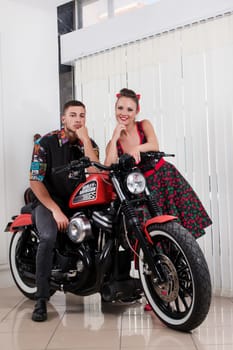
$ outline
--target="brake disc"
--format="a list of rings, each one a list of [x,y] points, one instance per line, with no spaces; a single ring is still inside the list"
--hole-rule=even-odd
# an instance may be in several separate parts
[[[166,281],[161,283],[160,283],[157,278],[152,281],[154,288],[157,294],[160,298],[161,299],[166,302],[171,302],[175,300],[178,296],[179,288],[179,281],[176,269],[173,264],[171,260],[165,255],[159,253],[158,258],[159,259],[166,277]]]

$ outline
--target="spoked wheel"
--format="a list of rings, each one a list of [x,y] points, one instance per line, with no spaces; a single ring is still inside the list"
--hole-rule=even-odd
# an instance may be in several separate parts
[[[160,269],[165,277],[164,281],[162,281],[151,273],[144,258],[143,252],[140,248],[139,271],[141,280],[145,295],[155,313],[165,324],[171,328],[182,331],[189,331],[199,326],[206,317],[209,310],[211,299],[211,282],[208,267],[203,254],[198,244],[188,231],[181,226],[176,221],[163,224],[153,224],[148,227],[148,231],[153,241],[153,247],[156,252],[155,260],[157,265]]]
[[[26,229],[28,230],[20,231],[14,233],[11,239],[9,251],[9,255],[10,269],[14,280],[17,286],[22,293],[29,299],[34,300],[36,291],[35,277],[36,263],[36,254],[38,243],[38,239],[36,235],[33,230]],[[54,295],[55,291],[51,289],[50,295]]]

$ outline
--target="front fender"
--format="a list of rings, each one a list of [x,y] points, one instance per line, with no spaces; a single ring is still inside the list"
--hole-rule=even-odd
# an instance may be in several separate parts
[[[162,224],[171,221],[176,220],[177,218],[176,216],[168,215],[160,215],[147,220],[145,223],[144,228],[145,234],[148,240],[152,245],[153,243],[153,242],[147,229],[151,224]]]
[[[161,216],[157,216],[147,220],[145,224],[145,228],[146,228],[150,225],[154,223],[159,224],[159,223],[163,223],[175,220],[178,218],[176,216],[168,215],[159,215]]]

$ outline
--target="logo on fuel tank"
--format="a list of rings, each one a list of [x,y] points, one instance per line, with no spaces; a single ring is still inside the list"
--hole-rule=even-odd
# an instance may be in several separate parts
[[[86,184],[78,191],[73,200],[73,203],[78,203],[78,202],[94,200],[96,199],[97,187],[97,182],[95,181],[90,181],[90,182]]]

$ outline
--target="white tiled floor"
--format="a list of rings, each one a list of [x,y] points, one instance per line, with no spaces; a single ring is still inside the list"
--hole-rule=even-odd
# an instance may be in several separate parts
[[[25,349],[36,350],[72,350],[76,349],[95,350],[101,349],[126,350],[134,349],[185,350],[233,350],[233,299],[213,297],[209,315],[202,325],[191,333],[181,333],[169,329],[161,323],[153,313],[144,311],[144,302],[131,305],[101,305],[99,295],[81,298],[70,294],[65,295],[59,292],[54,295],[48,305],[48,321],[43,323],[36,323],[31,320],[31,313],[35,302],[28,300],[14,287],[0,288],[0,341],[2,349],[13,350]]]

